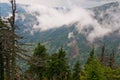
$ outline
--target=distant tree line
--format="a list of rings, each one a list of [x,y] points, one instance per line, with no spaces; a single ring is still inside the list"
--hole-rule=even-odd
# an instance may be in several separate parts
[[[94,48],[91,51],[88,59],[83,68],[81,64],[80,65],[80,61],[75,62],[74,66],[72,68],[70,67],[68,59],[66,57],[66,53],[62,46],[57,52],[56,52],[51,55],[48,54],[46,50],[45,46],[44,46],[39,43],[36,48],[35,47],[34,53],[31,59],[30,58],[30,62],[32,61],[34,63],[31,63],[28,64],[29,66],[28,70],[25,73],[25,78],[31,80],[120,80],[120,67],[115,65],[115,55],[114,51],[108,56],[104,56],[106,55],[105,50],[105,44],[102,48],[101,52],[101,56],[96,56]]]

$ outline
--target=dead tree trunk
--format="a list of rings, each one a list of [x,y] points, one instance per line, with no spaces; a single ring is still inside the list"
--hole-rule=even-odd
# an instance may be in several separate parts
[[[2,50],[2,43],[0,41],[0,80],[4,80],[4,60]]]
[[[11,67],[12,65],[11,69],[12,71],[11,76],[11,80],[15,80],[15,76],[16,72],[15,69],[16,71],[15,67],[16,69],[16,57],[15,44],[15,19],[16,5],[16,0],[11,0],[12,10],[11,24],[11,28],[13,37],[11,38],[12,40],[12,52],[11,52],[12,54],[11,59],[12,57]]]

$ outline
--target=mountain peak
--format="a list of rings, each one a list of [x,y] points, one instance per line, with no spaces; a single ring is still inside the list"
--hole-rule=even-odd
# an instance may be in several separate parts
[[[104,6],[109,7],[118,7],[119,6],[119,2],[115,1],[117,2],[112,2],[104,5]]]
[[[98,9],[102,11],[104,11],[111,8],[119,8],[120,3],[116,1],[117,2],[113,2],[105,4],[101,6],[94,7],[93,9],[97,9],[98,11]]]

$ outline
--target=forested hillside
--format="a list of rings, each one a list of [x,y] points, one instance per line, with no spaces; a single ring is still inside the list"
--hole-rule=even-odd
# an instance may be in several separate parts
[[[50,8],[50,13],[47,7],[41,6],[37,6],[38,8],[35,7],[33,11],[29,12],[30,5],[24,5],[16,4],[16,0],[10,0],[9,3],[0,3],[0,60],[0,80],[120,80],[120,25],[119,27],[120,21],[120,15],[118,15],[120,12],[120,2],[114,2],[106,4],[92,8],[88,8],[87,11],[81,8],[76,7],[71,10],[70,8],[58,7]],[[50,20],[54,20],[53,11],[56,18],[54,24],[49,20],[48,16],[50,15]],[[59,14],[62,18],[66,17],[65,24],[58,16]],[[75,13],[80,11],[86,13],[81,15]],[[47,20],[42,19],[47,17],[49,25],[45,25],[44,20],[47,24]],[[39,12],[34,11],[39,8],[44,11]],[[60,19],[61,23],[57,22],[57,19]],[[77,17],[73,15],[74,10],[75,11],[74,15],[77,15]],[[74,17],[73,19],[68,17]],[[72,19],[69,21],[67,19]],[[44,26],[45,27],[41,27],[41,25]],[[67,16],[72,14],[71,16]],[[54,26],[53,28],[50,26]]]

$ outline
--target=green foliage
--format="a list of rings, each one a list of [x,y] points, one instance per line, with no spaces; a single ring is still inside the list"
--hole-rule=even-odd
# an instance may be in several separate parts
[[[7,28],[9,27],[5,24],[4,23],[0,18],[0,31],[2,27],[2,29]]]
[[[49,79],[54,80],[52,79],[59,80],[71,80],[69,79],[70,77],[70,72],[66,57],[66,53],[62,47],[57,53],[55,53],[51,56],[51,60],[49,64]]]
[[[82,70],[80,63],[77,61],[73,68],[72,72],[72,74],[66,57],[66,53],[64,49],[63,48],[63,47],[58,50],[59,51],[55,53],[50,56],[47,54],[46,49],[44,46],[39,43],[35,49],[34,51],[33,58],[31,60],[32,64],[31,62],[29,69],[28,68],[28,72],[32,74],[33,80],[120,80],[120,68],[114,69],[108,67],[101,64],[99,60],[98,60],[96,56],[95,58],[95,54],[94,47],[90,53],[89,57],[85,65],[84,64],[84,68]]]
[[[47,65],[48,55],[46,52],[46,48],[42,45],[39,43],[38,44],[34,51],[33,58],[30,60],[34,62],[31,64],[30,63],[30,67],[28,71],[33,72],[31,73],[35,73],[34,74],[35,79],[39,79],[38,78],[41,80],[45,77],[46,77],[46,75],[47,67],[46,69]]]
[[[86,79],[89,80],[106,80],[106,77],[104,75],[104,68],[100,63],[94,56],[94,49],[93,49],[90,54],[90,57],[89,57],[87,62],[85,66]]]
[[[35,48],[33,56],[41,57],[41,58],[46,56],[47,54],[46,55],[46,50],[45,46],[44,46],[39,43],[38,44],[36,48]]]
[[[89,63],[95,59],[94,56],[94,47],[90,53],[90,55],[88,59],[86,64],[91,64]]]
[[[118,68],[114,70],[108,67],[105,67],[105,75],[107,79],[108,80],[120,80],[120,68]]]
[[[80,80],[81,70],[80,64],[78,60],[75,65],[74,64],[73,73],[72,80]]]

